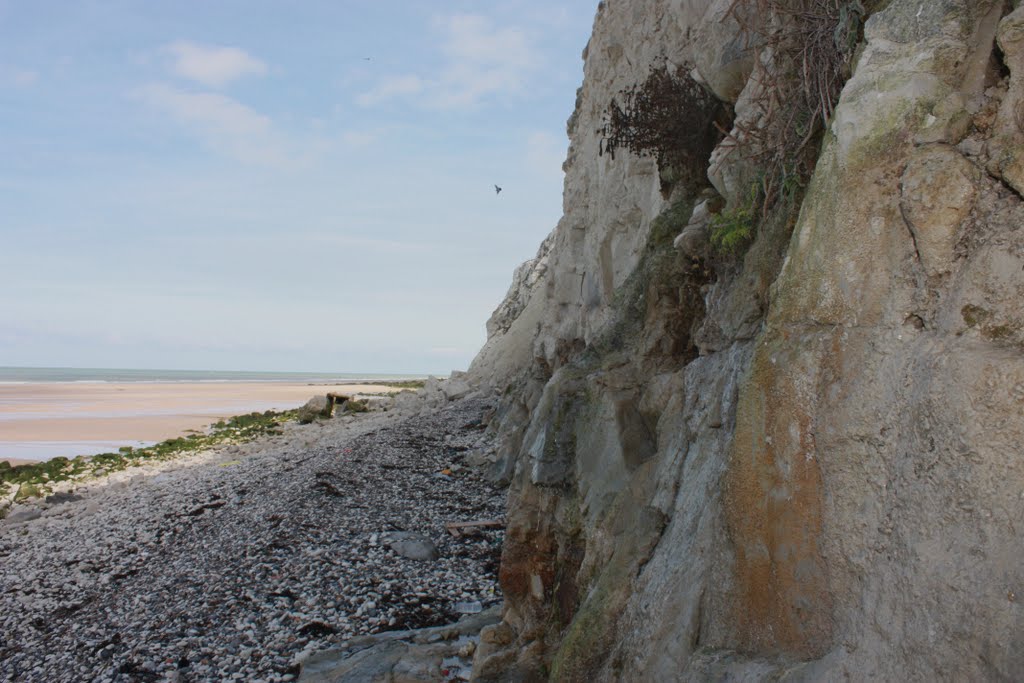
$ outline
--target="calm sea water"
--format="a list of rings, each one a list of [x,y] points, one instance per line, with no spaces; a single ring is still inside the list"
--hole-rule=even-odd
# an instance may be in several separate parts
[[[377,373],[305,373],[283,372],[221,371],[141,369],[67,368],[34,367],[0,367],[0,383],[99,382],[121,383],[126,382],[283,382],[340,383],[360,380],[391,379],[424,379],[427,375]]]

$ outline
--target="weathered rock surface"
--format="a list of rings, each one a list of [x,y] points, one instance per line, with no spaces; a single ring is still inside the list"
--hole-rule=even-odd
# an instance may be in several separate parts
[[[430,682],[468,679],[471,667],[471,655],[476,649],[482,630],[500,621],[500,608],[494,607],[482,613],[464,618],[453,624],[410,631],[395,631],[348,640],[344,647],[317,653],[304,662],[299,683],[367,683]]]
[[[901,208],[913,235],[918,255],[928,275],[936,275],[949,272],[953,268],[954,251],[960,236],[959,232],[973,209],[978,195],[978,182],[982,172],[954,148],[943,145],[931,145],[914,151],[902,176]]]
[[[564,216],[546,243],[546,268],[531,287],[515,286],[470,373],[471,383],[503,392],[490,426],[499,441],[487,455],[499,480],[510,480],[508,528],[500,574],[506,600],[502,623],[485,630],[475,656],[477,680],[639,681],[700,680],[1018,680],[1024,677],[1024,563],[1024,463],[1017,455],[1024,436],[1024,179],[1018,159],[1024,146],[1024,11],[994,0],[895,0],[873,4],[854,68],[823,141],[817,167],[797,212],[764,226],[744,256],[726,265],[708,263],[702,189],[677,188],[666,200],[655,162],[629,154],[599,155],[601,119],[612,96],[642,81],[656,62],[691,67],[724,99],[735,102],[738,127],[756,122],[749,56],[735,50],[744,38],[712,0],[602,2],[585,56],[585,77],[570,124]],[[724,144],[710,159],[710,181],[730,207],[757,168]]]
[[[333,415],[334,403],[332,399],[324,394],[312,397],[306,404],[299,408],[297,415],[300,424],[308,424],[317,419],[324,418],[329,418]]]
[[[548,265],[548,256],[551,246],[551,241],[550,237],[543,241],[534,258],[521,264],[513,274],[513,279],[508,292],[502,302],[487,321],[486,328],[489,337],[498,334],[505,334],[522,312],[533,293],[533,289],[547,271]]]

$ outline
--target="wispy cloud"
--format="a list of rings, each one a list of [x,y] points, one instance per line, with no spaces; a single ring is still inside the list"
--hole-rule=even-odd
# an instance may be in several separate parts
[[[363,106],[371,106],[386,100],[398,97],[417,94],[423,91],[429,84],[418,76],[412,75],[404,76],[389,76],[384,78],[376,85],[368,91],[359,95],[356,99],[357,103]]]
[[[190,133],[211,147],[245,162],[278,167],[294,167],[302,164],[317,149],[315,144],[305,149],[288,140],[274,129],[270,118],[231,98],[219,93],[186,91],[163,83],[153,83],[134,90],[130,95],[169,116]]]
[[[361,106],[372,106],[391,99],[413,98],[423,106],[442,109],[475,106],[491,95],[522,92],[527,76],[541,64],[528,33],[517,27],[497,28],[488,17],[472,14],[459,14],[435,20],[435,25],[444,36],[440,49],[444,62],[436,77],[411,74],[385,76],[374,86],[355,99]]]
[[[174,74],[210,87],[220,88],[237,79],[249,75],[265,75],[268,70],[268,65],[239,48],[219,46],[207,46],[188,41],[177,41],[164,47],[164,51],[172,56],[171,70]]]
[[[490,20],[480,15],[460,14],[435,21],[448,33],[448,39],[442,50],[454,59],[478,63],[485,67],[513,68],[517,69],[532,66],[534,62],[533,50],[523,30],[513,27],[501,29],[494,28]]]
[[[36,83],[39,77],[38,72],[12,66],[0,65],[0,85],[8,85],[18,87],[27,87]]]
[[[187,124],[194,125],[206,132],[214,134],[223,134],[244,136],[265,133],[270,127],[270,119],[229,97],[218,93],[198,92],[189,92],[164,84],[151,84],[137,89],[136,94],[147,103],[168,113],[176,119]]]

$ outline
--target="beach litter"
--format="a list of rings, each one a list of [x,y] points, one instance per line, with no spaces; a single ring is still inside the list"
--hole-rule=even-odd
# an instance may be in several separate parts
[[[474,601],[470,602],[456,602],[454,606],[455,611],[461,614],[475,614],[480,613],[483,609],[482,603],[478,601]]]

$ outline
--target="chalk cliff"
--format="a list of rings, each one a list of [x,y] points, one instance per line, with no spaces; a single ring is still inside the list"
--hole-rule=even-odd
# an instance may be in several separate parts
[[[502,622],[485,630],[475,663],[478,680],[1020,680],[1024,675],[1024,205],[1024,11],[1003,0],[900,0],[835,3],[856,46],[847,80],[813,154],[818,159],[808,184],[763,220],[741,253],[722,254],[707,242],[708,228],[743,205],[746,186],[764,174],[745,134],[764,119],[763,74],[777,68],[732,0],[610,0],[600,3],[585,58],[585,75],[570,122],[563,217],[534,260],[523,266],[488,326],[489,340],[470,368],[469,381],[501,393],[492,476],[510,482],[508,528],[500,576],[506,599]],[[654,157],[605,150],[609,103],[657,68],[694,75],[724,103],[736,126],[708,158],[706,183],[673,183]]]

